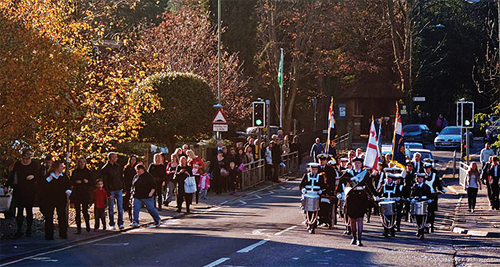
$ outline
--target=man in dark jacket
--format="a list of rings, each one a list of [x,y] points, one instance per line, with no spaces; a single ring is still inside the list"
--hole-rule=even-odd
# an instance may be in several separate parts
[[[279,182],[279,178],[278,180],[279,175],[280,165],[282,161],[281,156],[283,153],[281,146],[281,142],[277,135],[273,135],[273,140],[274,144],[272,147],[272,151],[271,151],[273,171],[272,181],[275,182]]]
[[[159,227],[161,225],[161,221],[154,203],[154,195],[156,186],[155,179],[150,173],[148,173],[143,165],[136,165],[135,170],[136,168],[137,173],[132,182],[132,188],[131,190],[133,198],[133,221],[129,226],[135,227],[139,227],[139,215],[141,207],[144,204],[149,213],[153,218],[155,222],[156,227]]]
[[[491,196],[492,208],[498,210],[500,209],[500,202],[499,198],[500,190],[499,186],[500,174],[500,168],[498,162],[499,161],[497,156],[492,157],[492,163],[488,174],[490,178],[489,181],[490,186],[491,190]]]
[[[117,199],[118,213],[118,223],[120,230],[124,229],[123,220],[123,200],[122,196],[123,188],[123,171],[122,167],[117,164],[118,156],[115,152],[109,152],[108,155],[108,161],[102,168],[101,172],[104,184],[104,187],[109,197],[108,202],[108,209],[110,224],[111,229],[115,230],[116,228],[114,218],[114,200]]]
[[[310,153],[310,156],[314,161],[319,163],[318,158],[317,160],[317,155],[324,153],[324,148],[322,144],[320,142],[320,138],[316,138],[315,143],[312,145]]]

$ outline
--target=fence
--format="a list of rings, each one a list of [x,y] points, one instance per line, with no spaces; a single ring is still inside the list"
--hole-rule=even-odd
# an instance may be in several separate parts
[[[465,185],[466,175],[467,177],[467,172],[468,172],[470,167],[465,163],[463,162],[459,162],[459,181],[461,185]]]
[[[341,151],[351,149],[352,145],[352,143],[350,133],[347,133],[335,139],[336,147],[337,151]]]
[[[279,170],[279,176],[282,177],[291,173],[296,172],[300,169],[300,164],[298,158],[298,151],[287,154],[281,156],[281,159],[285,166],[286,167],[280,167]]]
[[[242,176],[242,181],[241,185],[242,189],[246,189],[257,185],[264,182],[265,180],[265,161],[263,158],[252,163],[243,164],[241,178]]]

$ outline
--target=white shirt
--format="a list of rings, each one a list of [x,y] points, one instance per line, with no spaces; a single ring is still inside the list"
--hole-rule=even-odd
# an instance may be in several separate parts
[[[493,150],[491,149],[489,149],[483,148],[480,153],[480,160],[482,164],[486,164],[484,163],[488,162],[490,156],[494,156],[495,154]]]

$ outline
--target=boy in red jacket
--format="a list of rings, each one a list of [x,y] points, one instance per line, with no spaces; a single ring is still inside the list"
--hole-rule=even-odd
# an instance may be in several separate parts
[[[98,230],[100,226],[100,219],[102,222],[103,226],[103,230],[106,230],[106,226],[105,211],[107,200],[107,194],[105,190],[103,188],[103,181],[100,179],[96,181],[96,185],[97,189],[94,190],[92,195],[92,199],[94,203],[94,211],[95,223],[95,227],[94,231],[98,231]]]

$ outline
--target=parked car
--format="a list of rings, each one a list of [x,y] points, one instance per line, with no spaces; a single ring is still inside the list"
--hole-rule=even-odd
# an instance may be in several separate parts
[[[382,144],[380,154],[381,152],[381,155],[385,156],[387,154],[391,154],[392,152],[392,145],[386,144]]]
[[[424,145],[422,143],[408,142],[406,143],[405,141],[405,149],[424,149]]]
[[[416,142],[424,144],[427,143],[432,143],[433,138],[434,140],[434,135],[427,126],[428,125],[422,124],[410,124],[403,127],[403,132],[405,143],[408,142]]]
[[[457,126],[448,126],[443,129],[434,140],[434,145],[437,151],[438,150],[444,148],[460,148],[461,140],[461,128]],[[470,145],[472,148],[474,136],[469,130],[469,137]],[[466,132],[465,134],[464,132],[464,140],[465,138]]]

